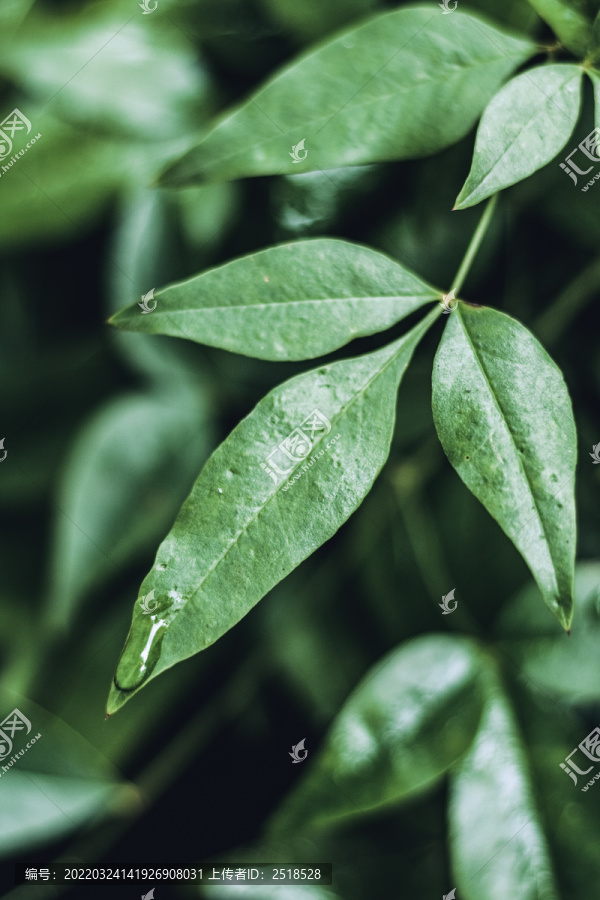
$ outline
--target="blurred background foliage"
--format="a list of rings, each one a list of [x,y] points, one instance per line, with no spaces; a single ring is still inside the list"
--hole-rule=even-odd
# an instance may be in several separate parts
[[[205,860],[250,858],[268,819],[304,773],[341,705],[374,663],[412,638],[432,632],[467,632],[492,645],[510,690],[564,898],[587,900],[599,876],[597,798],[580,798],[558,763],[599,722],[600,678],[597,656],[600,521],[597,502],[600,474],[587,455],[599,435],[600,361],[594,311],[600,275],[600,189],[581,197],[555,163],[504,193],[495,221],[467,282],[464,298],[505,310],[531,328],[563,369],[572,396],[580,443],[578,581],[573,636],[568,640],[540,603],[522,558],[450,468],[437,440],[430,412],[430,377],[437,336],[428,335],[402,383],[392,455],[372,492],[349,522],[217,644],[154,681],[120,713],[105,723],[104,703],[141,580],[206,457],[268,390],[307,365],[265,363],[171,339],[112,332],[103,324],[109,315],[152,289],[269,244],[308,235],[333,235],[381,249],[431,282],[449,286],[481,211],[450,212],[471,163],[473,135],[432,159],[211,185],[171,193],[151,186],[165,163],[190,147],[207,122],[311,42],[391,4],[362,0],[161,0],[155,13],[144,17],[135,0],[92,3],[4,0],[0,5],[0,114],[20,108],[43,137],[0,178],[0,432],[8,454],[0,469],[1,718],[19,706],[44,738],[0,783],[0,848],[2,887],[11,898],[30,895],[11,888],[13,859],[44,865],[56,859],[96,863],[195,864]],[[273,844],[274,862],[333,861],[336,875],[333,888],[236,890],[251,900],[391,896],[441,897],[455,883],[449,860],[446,781],[442,780],[399,806],[359,818],[334,833]],[[551,43],[552,35],[524,0],[470,0],[468,9]],[[442,618],[437,603],[455,587],[460,614]],[[304,737],[310,755],[305,766],[292,766],[287,752]],[[578,135],[592,128],[591,88],[588,84]],[[356,342],[351,352],[375,348],[390,339],[382,335]],[[191,888],[163,890],[165,896],[197,896]],[[227,889],[211,889],[206,897],[229,896]]]

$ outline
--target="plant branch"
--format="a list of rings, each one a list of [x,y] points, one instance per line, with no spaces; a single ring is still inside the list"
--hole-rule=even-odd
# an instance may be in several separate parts
[[[474,233],[466,253],[462,261],[459,269],[454,279],[451,292],[457,293],[460,291],[487,230],[497,202],[498,194],[494,194],[489,200],[478,225]]]

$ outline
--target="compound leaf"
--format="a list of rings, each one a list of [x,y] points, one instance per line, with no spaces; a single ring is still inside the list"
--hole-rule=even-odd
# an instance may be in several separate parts
[[[156,563],[140,587],[147,610],[136,601],[131,629],[117,669],[108,704],[109,714],[124,704],[134,692],[165,669],[211,645],[245,615],[276,584],[337,531],[365,497],[388,456],[394,425],[397,388],[418,341],[442,310],[439,306],[403,337],[380,350],[355,359],[339,361],[298,376],[271,391],[237,427],[209,459],[165,540],[158,549]]]
[[[436,356],[433,375],[433,411],[436,428],[445,452],[461,478],[505,531],[528,563],[547,605],[568,630],[572,613],[572,592],[576,533],[574,495],[576,452],[576,432],[569,395],[562,374],[533,335],[511,317],[492,309],[461,304],[451,314]]]
[[[127,330],[184,337],[246,355],[271,360],[298,360],[320,356],[335,350],[352,339],[386,329],[426,303],[440,297],[441,292],[429,286],[399,264],[372,250],[339,240],[315,239],[279,245],[242,258],[155,293],[156,309],[150,314],[142,314],[137,303],[112,316],[111,323]]]
[[[567,142],[577,121],[580,106],[582,69],[575,65],[548,65],[532,69],[514,78],[496,94],[483,114],[477,134],[472,168],[456,202],[456,208],[461,209],[472,206],[495,193],[527,177],[551,161]]]
[[[430,155],[460,140],[470,129],[506,77],[536,50],[532,42],[506,34],[485,22],[482,18],[457,12],[445,17],[436,7],[421,5],[380,14],[322,44],[276,75],[237,109],[228,113],[189,152],[168,168],[161,180],[167,186],[268,174],[289,174],[385,160],[413,158]]]

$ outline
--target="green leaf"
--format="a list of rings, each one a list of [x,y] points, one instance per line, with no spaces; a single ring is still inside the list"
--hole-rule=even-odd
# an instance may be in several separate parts
[[[0,161],[0,186],[3,214],[0,218],[0,240],[5,248],[42,239],[53,241],[74,234],[81,236],[82,226],[102,208],[131,174],[134,164],[131,148],[122,146],[84,134],[36,108],[23,104],[22,111],[32,124],[31,134],[21,137],[16,133],[11,156]]]
[[[588,68],[586,71],[592,82],[594,92],[595,110],[595,126],[600,128],[600,70]],[[590,167],[587,165],[582,167],[586,169]],[[590,173],[590,178],[593,177],[594,173]],[[600,44],[600,35],[599,37],[599,46]]]
[[[16,29],[25,17],[33,4],[34,0],[3,0],[0,10],[0,34],[3,36],[7,35],[12,30]]]
[[[48,112],[76,124],[94,124],[95,128],[140,140],[144,138],[163,141],[167,138],[187,133],[196,127],[198,117],[207,111],[208,79],[197,63],[197,55],[182,30],[167,19],[157,23],[152,18],[134,14],[126,18],[106,4],[97,4],[80,16],[54,15],[38,12],[30,15],[14,37],[1,46],[0,72],[23,87],[26,92],[48,107]]]
[[[563,45],[577,55],[582,56],[586,53],[590,40],[590,34],[591,24],[585,14],[583,4],[578,0],[529,0],[530,5],[535,9],[538,14],[553,30]]]
[[[432,408],[438,434],[449,460],[467,486],[493,516],[520,551],[531,570],[547,604],[564,628],[569,628],[572,612],[572,591],[576,533],[574,495],[576,452],[576,431],[568,392],[560,371],[533,335],[514,319],[495,310],[459,303],[445,330],[434,363]]]
[[[264,884],[248,884],[244,885],[236,882],[204,887],[202,894],[210,900],[247,900],[339,900],[339,895],[334,892],[332,887],[321,886],[317,883],[292,885]],[[291,865],[292,869],[300,867],[297,865]],[[251,867],[251,862],[245,864]]]
[[[395,650],[373,668],[346,702],[334,723],[316,760],[308,762],[309,770],[275,816],[271,828],[273,835],[282,830],[304,830],[308,826],[323,827],[406,799],[434,784],[467,750],[476,732],[484,702],[484,696],[480,688],[483,653],[474,641],[452,636],[434,635],[418,638]]]
[[[568,641],[539,603],[539,592],[535,585],[528,585],[504,609],[499,621],[497,635],[502,642],[503,652],[512,660],[523,675],[543,690],[545,695],[551,694],[569,703],[592,704],[600,700],[600,660],[596,651],[600,640],[600,562],[589,562],[578,565],[575,572],[574,591],[574,628]]]
[[[324,43],[279,73],[237,109],[225,114],[201,142],[167,170],[162,180],[165,185],[182,185],[210,180],[225,180],[256,175],[304,172],[383,160],[404,159],[430,155],[460,140],[470,129],[506,77],[536,50],[532,42],[505,34],[478,17],[456,12],[447,17],[429,4],[380,14]],[[292,147],[305,140],[303,163],[292,160]]]
[[[594,20],[592,28],[592,38],[594,50],[593,56],[596,61],[598,58],[598,48],[600,48],[600,10]]]
[[[317,239],[284,244],[247,256],[155,293],[157,308],[152,314],[141,314],[137,303],[118,313],[110,319],[111,324],[131,330],[184,337],[246,355],[271,360],[298,360],[321,356],[338,348],[354,338],[384,330],[430,301],[440,298],[441,292],[423,282],[399,264],[370,249],[338,240]]]
[[[263,8],[266,15],[292,35],[305,40],[316,38],[370,13],[379,4],[379,0],[330,0],[326,4],[318,0],[304,0],[303,4],[292,0],[259,0],[259,5]]]
[[[228,437],[207,462],[167,537],[158,550],[155,564],[141,586],[140,596],[151,594],[158,606],[153,614],[144,613],[136,601],[130,632],[109,694],[108,713],[114,712],[151,678],[180,661],[208,647],[239,621],[268,591],[336,532],[362,501],[387,458],[394,426],[397,388],[419,340],[441,311],[439,306],[405,336],[380,350],[355,359],[339,361],[298,376],[271,391]],[[288,439],[295,462],[279,448]]]
[[[60,838],[110,810],[112,803],[127,791],[131,804],[133,789],[122,784],[117,771],[94,747],[63,721],[27,699],[2,691],[0,695],[0,722],[17,709],[29,722],[31,730],[20,717],[17,724],[24,726],[9,738],[12,746],[8,746],[5,730],[0,739],[0,752],[4,757],[0,762],[0,857],[6,858]]]
[[[533,793],[525,751],[511,708],[499,685],[493,685],[476,739],[452,779],[449,820],[452,867],[461,900],[504,900],[508,897],[517,897],[529,900],[556,900],[559,896],[552,871],[550,854]]]
[[[457,199],[455,208],[464,209],[527,177],[551,161],[565,145],[571,135],[579,115],[582,69],[574,65],[547,65],[532,69],[514,78],[496,94],[483,114],[477,134],[471,171]]]
[[[187,396],[180,385],[177,393],[154,396],[130,395],[109,401],[86,424],[78,436],[66,462],[63,481],[58,496],[48,618],[49,625],[65,627],[71,621],[78,601],[91,586],[99,587],[112,575],[164,535],[186,494],[205,453],[204,412],[197,393]]]

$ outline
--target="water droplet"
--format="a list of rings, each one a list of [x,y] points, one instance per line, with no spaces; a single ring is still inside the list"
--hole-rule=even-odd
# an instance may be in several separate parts
[[[162,571],[166,570],[167,567],[166,564],[158,563],[156,566],[157,571]]]

